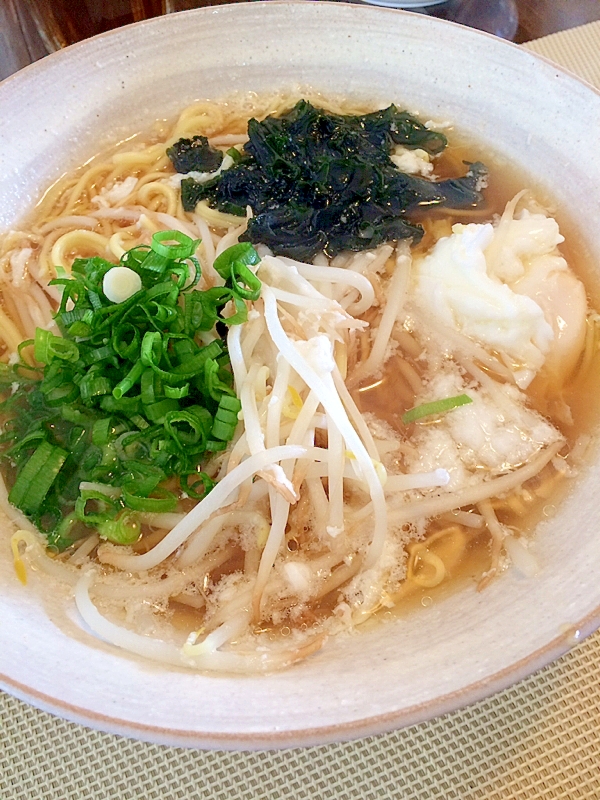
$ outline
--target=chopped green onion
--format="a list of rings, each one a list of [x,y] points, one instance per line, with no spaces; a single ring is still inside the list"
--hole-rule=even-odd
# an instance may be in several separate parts
[[[235,260],[231,266],[231,279],[233,291],[240,297],[247,300],[256,300],[260,298],[261,282],[242,260]]]
[[[80,492],[79,496],[75,503],[75,517],[86,524],[96,524],[105,522],[114,518],[119,511],[119,503],[101,491],[93,490],[85,490]],[[92,510],[88,509],[88,503],[92,502]]]
[[[139,381],[145,368],[140,358],[134,365],[124,378],[112,389],[113,398],[120,399]]]
[[[67,382],[62,385],[52,388],[48,391],[44,392],[47,405],[51,407],[59,407],[64,408],[65,404],[73,402],[80,394],[79,389],[76,385],[70,382]]]
[[[443,414],[456,408],[474,402],[467,394],[462,394],[457,396],[419,405],[405,412],[402,417],[402,421],[405,425],[428,416]]]
[[[147,417],[151,422],[158,423],[162,423],[169,412],[178,410],[179,406],[177,400],[169,398],[167,398],[145,407],[145,412]]]
[[[142,405],[140,397],[123,397],[119,399],[115,398],[111,395],[101,397],[100,404],[100,408],[108,413],[121,414],[129,418],[134,414],[140,413]]]
[[[147,368],[142,374],[140,384],[142,403],[146,406],[154,403],[161,392],[159,384],[160,380],[153,370],[151,368]]]
[[[91,365],[108,358],[114,358],[115,354],[113,347],[105,344],[104,346],[91,350],[87,352],[84,359],[85,363]]]
[[[185,410],[168,412],[164,419],[164,425],[165,429],[170,435],[182,448],[202,442],[206,441],[206,432],[204,422],[200,417]]]
[[[113,349],[119,357],[126,359],[134,360],[139,352],[139,346],[141,338],[139,328],[130,322],[123,322],[116,327],[113,333],[111,342]]]
[[[27,339],[22,342],[18,345],[17,352],[20,359],[23,359],[22,353],[25,349],[31,346],[34,346],[35,342],[33,339]]]
[[[234,294],[232,298],[237,312],[227,317],[222,317],[221,320],[229,326],[238,324],[242,324],[247,321],[248,315],[248,311],[245,303],[243,299]]]
[[[163,354],[162,339],[162,335],[156,331],[147,331],[145,334],[141,344],[141,361],[146,366],[153,367],[159,363]]]
[[[200,240],[193,240],[185,234],[175,230],[171,230],[155,233],[152,239],[151,248],[158,254],[171,260],[181,259],[185,259],[193,255],[200,243]],[[178,244],[169,244],[169,242],[175,242]]]
[[[79,357],[79,350],[76,343],[58,336],[45,329],[37,328],[34,343],[34,358],[39,362],[49,364],[56,358],[66,361],[77,361]]]
[[[204,471],[203,472],[188,474],[181,476],[181,485],[183,490],[193,499],[203,499],[212,489],[216,484]],[[192,478],[196,479],[190,484]]]
[[[174,511],[177,506],[177,498],[174,493],[156,488],[155,493],[159,495],[158,497],[144,497],[124,491],[123,494],[123,499],[127,507],[137,511],[160,513]]]
[[[135,414],[135,413],[130,416],[130,420],[135,426],[141,430],[146,430],[150,427],[150,423],[140,414]]]
[[[123,490],[136,495],[144,497],[152,493],[161,482],[165,480],[166,476],[163,470],[159,466],[133,461],[127,461],[124,463],[125,475],[122,485]]]
[[[81,523],[73,512],[62,519],[56,528],[47,534],[48,546],[53,549],[59,552],[65,549],[84,536],[89,534],[88,529]]]
[[[226,151],[226,155],[230,156],[233,160],[236,163],[240,161],[242,157],[241,153],[240,152],[237,148],[233,147],[231,147]]]
[[[190,385],[187,383],[180,387],[175,387],[167,385],[164,387],[165,395],[168,398],[181,399],[189,395]]]
[[[209,439],[206,443],[206,450],[210,452],[217,452],[224,451],[227,447],[227,441],[223,440],[224,441],[213,439]]]
[[[194,254],[200,242],[176,231],[163,231],[153,236],[151,246],[141,245],[126,252],[119,263],[141,276],[141,289],[121,303],[113,303],[103,291],[104,276],[117,265],[100,257],[74,259],[71,275],[63,273],[50,283],[61,288],[60,306],[54,318],[63,336],[38,328],[34,339],[21,343],[17,366],[0,365],[6,420],[0,432],[0,459],[7,467],[10,502],[25,512],[58,550],[68,547],[92,525],[102,538],[121,544],[134,542],[140,534],[139,522],[123,506],[135,511],[170,511],[177,505],[177,486],[195,500],[204,496],[214,485],[203,469],[206,462],[225,448],[235,435],[241,406],[233,391],[233,378],[224,338],[217,323],[238,324],[248,319],[248,304],[259,297],[261,285],[253,269],[261,260],[252,245],[243,242],[224,251],[215,262],[227,284],[204,291],[195,287],[202,274]],[[21,357],[30,346],[38,366],[32,367]],[[86,487],[108,486],[113,494],[109,498]],[[210,343],[205,345],[202,332],[213,331]]]
[[[111,394],[112,386],[110,379],[108,377],[89,372],[81,381],[79,385],[79,390],[83,403],[93,398]]]
[[[139,538],[141,534],[141,526],[138,516],[134,512],[125,511],[116,520],[107,520],[101,523],[98,527],[98,532],[101,538],[109,541],[115,544],[126,545],[134,544]]]
[[[8,498],[11,503],[27,513],[33,513],[38,512],[42,503],[60,470],[69,455],[66,451],[44,440],[37,448],[34,453],[21,470],[10,493]]]
[[[244,265],[255,265],[259,264],[261,259],[253,245],[247,242],[243,242],[232,246],[219,255],[215,260],[213,265],[215,270],[226,280],[230,278],[232,269],[234,263],[239,262]]]

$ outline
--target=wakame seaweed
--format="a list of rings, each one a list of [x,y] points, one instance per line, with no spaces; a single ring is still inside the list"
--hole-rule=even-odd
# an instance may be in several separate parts
[[[189,139],[181,138],[165,151],[178,173],[187,173],[192,171],[203,172],[212,172],[218,169],[223,159],[223,155],[221,151],[210,146],[206,137],[198,135]]]
[[[466,176],[436,182],[401,172],[389,158],[395,145],[423,149],[432,155],[440,153],[448,143],[444,135],[429,129],[412,116],[392,105],[385,109],[360,116],[331,114],[315,107],[306,101],[300,101],[288,113],[260,121],[251,118],[248,125],[249,140],[236,164],[203,184],[190,178],[182,180],[182,203],[189,212],[203,199],[218,210],[243,216],[248,205],[254,213],[241,240],[267,244],[275,254],[309,261],[321,249],[330,257],[344,250],[358,251],[375,247],[386,241],[410,238],[418,242],[423,233],[421,226],[410,220],[410,214],[425,207],[471,208],[483,200],[479,189],[487,170],[481,163],[470,164]]]

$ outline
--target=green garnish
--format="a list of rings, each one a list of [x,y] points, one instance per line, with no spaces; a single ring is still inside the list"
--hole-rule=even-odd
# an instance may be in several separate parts
[[[480,183],[487,172],[483,164],[469,164],[466,176],[436,181],[401,172],[390,158],[395,145],[422,149],[435,156],[446,147],[446,137],[420,123],[416,118],[392,105],[380,111],[359,116],[331,114],[300,100],[294,108],[280,116],[248,121],[248,141],[232,166],[203,182],[188,177],[181,182],[182,202],[185,210],[192,211],[201,199],[223,212],[244,216],[248,205],[254,211],[242,240],[269,245],[274,253],[308,261],[322,249],[330,256],[346,250],[358,251],[373,248],[386,241],[411,238],[418,242],[424,231],[412,218],[414,212],[436,207],[471,208],[481,203]],[[173,160],[174,167],[181,173],[179,161]]]
[[[422,404],[411,409],[404,413],[402,417],[402,423],[408,424],[428,416],[437,415],[445,413],[459,407],[474,402],[467,394],[462,394],[457,396]]]
[[[236,163],[241,160],[242,156],[239,150],[235,147],[231,147],[226,151],[226,155],[230,156],[233,160]]]
[[[141,289],[120,302],[112,302],[104,292],[104,277],[115,265],[101,258],[75,259],[71,277],[62,276],[51,283],[63,288],[61,304],[54,318],[63,336],[38,328],[34,340],[22,343],[16,365],[0,365],[0,388],[4,399],[0,405],[5,419],[0,437],[0,458],[9,488],[9,501],[30,518],[52,545],[61,551],[92,528],[114,543],[130,544],[140,536],[139,513],[173,511],[181,493],[200,500],[215,484],[203,471],[204,464],[233,439],[241,405],[233,389],[233,380],[222,326],[241,323],[247,318],[246,301],[259,298],[261,285],[251,268],[261,260],[251,244],[236,245],[220,255],[215,265],[226,284],[203,292],[196,288],[201,268],[194,255],[198,242],[174,230],[154,234],[151,246],[139,246],[125,253],[118,266],[132,269],[141,279]],[[25,358],[32,354],[39,366],[29,366]],[[227,317],[223,312],[231,300],[234,312]],[[82,482],[93,487],[80,490]]]

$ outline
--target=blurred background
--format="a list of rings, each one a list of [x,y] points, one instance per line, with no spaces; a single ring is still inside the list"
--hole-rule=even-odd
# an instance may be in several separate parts
[[[120,26],[152,17],[207,5],[217,5],[228,0],[0,0],[0,80],[47,54],[81,40]],[[404,7],[412,12],[426,14],[472,26],[520,43],[600,19],[600,0],[350,0],[354,2],[370,2],[380,5]]]

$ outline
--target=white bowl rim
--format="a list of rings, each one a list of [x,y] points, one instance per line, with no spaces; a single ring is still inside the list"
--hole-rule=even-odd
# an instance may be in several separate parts
[[[429,721],[464,708],[491,697],[525,679],[553,662],[600,628],[600,604],[594,611],[543,647],[504,669],[464,688],[401,710],[340,724],[271,733],[220,733],[212,731],[171,729],[147,724],[141,724],[75,706],[21,684],[12,678],[0,674],[0,687],[8,693],[42,710],[94,729],[160,745],[202,749],[239,750],[255,751],[318,746],[383,734]]]

